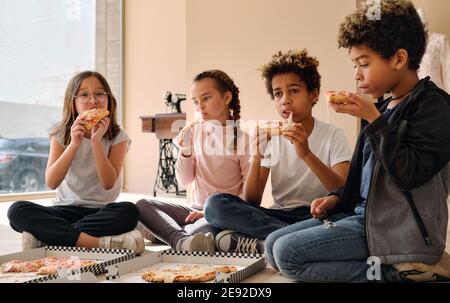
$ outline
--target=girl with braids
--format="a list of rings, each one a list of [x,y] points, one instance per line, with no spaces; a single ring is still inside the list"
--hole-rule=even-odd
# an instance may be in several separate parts
[[[251,252],[263,252],[263,241],[270,233],[294,223],[311,218],[310,209],[311,201],[345,184],[352,153],[342,130],[332,125],[319,121],[312,116],[312,109],[318,99],[320,88],[320,75],[317,69],[319,63],[316,58],[309,56],[306,50],[275,53],[270,62],[262,68],[262,75],[265,80],[267,90],[274,102],[275,108],[282,119],[293,119],[290,128],[282,132],[282,136],[270,137],[263,129],[255,131],[252,142],[259,142],[256,154],[252,156],[250,170],[244,188],[244,200],[229,193],[216,194],[208,198],[205,208],[205,216],[208,222],[216,227],[224,230],[216,236],[216,247],[222,251]],[[274,203],[270,208],[260,207],[261,201],[270,170]],[[267,146],[263,157],[260,152],[264,150],[262,144]]]
[[[239,90],[227,74],[219,70],[211,70],[200,73],[196,76],[191,87],[191,98],[194,104],[196,112],[201,118],[185,127],[180,133],[177,140],[180,148],[180,153],[176,166],[176,172],[178,181],[181,185],[186,186],[192,183],[191,202],[191,207],[157,201],[139,200],[137,205],[141,213],[140,222],[157,238],[167,243],[174,249],[184,251],[215,251],[214,236],[220,231],[206,222],[202,208],[209,195],[220,192],[229,193],[233,195],[240,195],[243,191],[244,180],[249,168],[249,153],[245,151],[249,141],[248,136],[239,127],[240,111]]]

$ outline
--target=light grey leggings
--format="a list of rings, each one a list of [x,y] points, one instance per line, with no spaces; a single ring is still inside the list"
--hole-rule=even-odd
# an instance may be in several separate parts
[[[205,218],[202,218],[191,224],[186,224],[185,220],[190,213],[198,210],[181,205],[167,202],[162,202],[154,200],[149,200],[141,199],[136,204],[140,212],[140,222],[154,234],[157,238],[175,248],[177,243],[180,239],[200,232],[205,233],[211,232],[214,236],[221,231],[207,222]]]

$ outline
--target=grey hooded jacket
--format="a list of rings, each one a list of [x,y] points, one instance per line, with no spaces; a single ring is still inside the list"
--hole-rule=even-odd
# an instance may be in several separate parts
[[[346,186],[331,193],[340,197],[340,202],[335,211],[352,212],[357,204],[361,201],[360,192],[362,165],[362,149],[367,136],[376,159],[369,194],[367,198],[365,211],[367,244],[370,255],[381,258],[382,264],[391,264],[407,262],[418,262],[428,264],[435,264],[443,253],[445,248],[448,221],[447,198],[449,194],[450,167],[448,163],[450,159],[450,97],[446,92],[438,88],[428,77],[419,82],[408,98],[399,104],[387,123],[383,116],[369,124],[362,122],[362,128],[352,160]],[[382,113],[385,110],[390,99],[376,104]]]

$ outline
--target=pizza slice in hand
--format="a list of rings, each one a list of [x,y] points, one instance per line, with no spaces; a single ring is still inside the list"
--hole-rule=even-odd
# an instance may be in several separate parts
[[[84,119],[86,122],[85,126],[86,130],[89,130],[93,128],[96,124],[109,115],[109,111],[107,109],[99,108],[94,108],[86,111],[81,114]]]
[[[261,127],[268,135],[273,136],[280,136],[294,125],[293,120],[293,114],[292,111],[288,119],[284,121],[273,121],[263,125]]]
[[[345,105],[351,103],[346,96],[344,91],[328,91],[325,93],[326,99],[327,97],[328,102],[336,104],[343,104]]]

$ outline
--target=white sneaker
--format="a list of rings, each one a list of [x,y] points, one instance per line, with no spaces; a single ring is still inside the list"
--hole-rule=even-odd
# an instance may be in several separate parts
[[[215,252],[214,236],[210,233],[205,234],[201,233],[196,234],[188,237],[183,238],[179,240],[176,246],[176,250],[181,251],[186,251],[190,252],[195,251],[204,251],[212,253]]]
[[[25,231],[23,231],[22,234],[22,251],[38,248],[40,247],[47,246],[32,235],[32,234]]]
[[[135,251],[136,254],[141,254],[145,249],[145,245],[144,240],[139,230],[135,230],[119,235],[99,237],[99,248],[118,249],[127,249]]]

